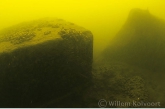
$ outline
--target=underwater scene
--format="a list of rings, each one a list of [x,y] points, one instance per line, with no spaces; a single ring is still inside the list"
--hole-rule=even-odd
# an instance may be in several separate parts
[[[0,2],[0,77],[0,108],[165,108],[165,52],[165,1],[161,0],[74,0],[15,0],[5,1]]]

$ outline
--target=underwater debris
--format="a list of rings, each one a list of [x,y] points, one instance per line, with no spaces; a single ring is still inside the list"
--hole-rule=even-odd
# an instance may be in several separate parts
[[[108,65],[106,66],[96,66],[98,67],[93,70],[93,82],[94,84],[90,90],[88,91],[85,99],[88,106],[94,107],[98,107],[98,105],[93,101],[97,101],[100,99],[104,98],[105,100],[116,101],[126,102],[139,101],[148,102],[149,100],[148,90],[146,87],[147,84],[146,84],[144,79],[140,76],[127,75],[123,74],[127,72],[127,71],[123,73],[122,71],[125,66],[120,67],[120,65],[114,69],[112,69],[110,64],[108,67]],[[127,107],[132,107],[132,104],[129,104],[131,105]],[[121,106],[114,106],[114,107],[118,107],[119,108]],[[113,106],[109,106],[112,108]],[[116,65],[114,65],[111,66],[115,66]]]
[[[135,100],[135,99],[138,100],[136,99],[140,100],[144,100],[143,101],[147,99],[148,97],[147,93],[145,92],[147,91],[145,87],[145,84],[144,79],[143,79],[139,76],[134,76],[134,77],[126,79],[124,87],[124,91],[126,95],[127,95],[131,98]]]

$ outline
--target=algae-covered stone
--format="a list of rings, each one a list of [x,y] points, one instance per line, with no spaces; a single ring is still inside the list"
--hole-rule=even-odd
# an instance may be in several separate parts
[[[55,108],[57,103],[59,107],[63,107],[63,105],[58,102],[61,102],[68,97],[77,97],[77,99],[81,99],[81,96],[86,88],[90,86],[91,80],[92,59],[93,49],[93,37],[91,32],[83,28],[73,24],[60,19],[53,19],[48,18],[24,23],[1,30],[0,35],[0,93],[1,96],[0,101],[0,107],[38,107],[47,102],[52,100]]]
[[[127,66],[123,64],[114,65],[116,64],[114,62],[112,65],[106,66],[105,65],[98,67],[94,68],[93,73],[93,80],[94,85],[86,92],[86,96],[84,98],[86,101],[86,106],[91,108],[92,107],[96,107],[94,108],[106,106],[104,100],[108,101],[106,107],[109,108],[119,108],[141,107],[146,107],[144,106],[135,106],[133,105],[133,101],[138,102],[145,102],[145,103],[149,101],[147,85],[145,79],[144,79],[140,76],[128,75],[126,70],[125,72],[124,69],[127,68]],[[126,105],[121,105],[114,102],[130,103]],[[102,105],[96,104],[102,99],[104,99],[102,103]],[[126,69],[129,70],[131,70],[131,68]]]

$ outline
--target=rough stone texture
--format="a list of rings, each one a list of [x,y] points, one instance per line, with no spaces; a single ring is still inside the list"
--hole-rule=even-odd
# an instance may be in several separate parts
[[[107,105],[104,107],[111,108],[128,108],[133,107],[131,108],[140,107],[147,107],[145,106],[134,106],[133,103],[132,105],[133,101],[139,102],[141,101],[146,102],[150,101],[148,93],[147,84],[145,79],[144,79],[140,76],[135,76],[134,71],[134,69],[129,66],[125,64],[119,63],[114,63],[110,65],[104,64],[106,65],[100,65],[99,67],[93,68],[93,81],[94,85],[86,92],[86,95],[84,99],[86,99],[86,103],[87,107],[93,107],[97,108],[102,106],[98,105],[99,100],[103,99],[107,101]],[[117,101],[124,103],[127,102],[131,103],[129,105],[124,105],[124,106],[117,104],[110,105],[109,102],[114,102]],[[102,102],[103,106],[105,105],[105,102]],[[137,71],[138,73],[140,72],[138,71]]]
[[[69,104],[65,106],[63,99],[67,102],[72,101],[65,98],[73,98],[75,97],[77,101],[81,101],[81,97],[85,89],[90,86],[91,82],[91,78],[93,47],[93,37],[91,32],[87,30],[72,23],[67,22],[61,19],[54,19],[47,18],[38,20],[24,23],[1,30],[0,35],[0,96],[0,107],[65,107],[67,106],[74,107],[74,104]]]
[[[90,89],[93,90],[102,89],[97,91],[92,95],[91,93],[91,98],[97,101],[103,99],[113,101],[117,100],[118,101],[129,102],[134,100],[138,102],[160,102],[160,106],[157,105],[153,106],[127,106],[130,107],[150,107],[154,108],[159,107],[165,107],[165,98],[164,100],[165,92],[164,83],[165,73],[164,75],[165,67],[165,21],[152,15],[148,10],[132,9],[124,25],[117,34],[100,56],[98,60],[93,64],[97,68],[94,74],[94,80],[96,84],[96,88]],[[94,104],[88,103],[92,106],[96,107],[98,106]],[[104,68],[100,67],[104,65]],[[121,107],[119,106],[113,106],[116,107]]]

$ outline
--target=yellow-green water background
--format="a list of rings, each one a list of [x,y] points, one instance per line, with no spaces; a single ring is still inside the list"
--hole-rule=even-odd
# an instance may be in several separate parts
[[[109,44],[111,40],[120,29],[126,20],[130,10],[133,8],[147,9],[151,12],[150,13],[160,18],[165,19],[165,1],[163,0],[1,0],[0,3],[0,29],[1,29],[17,24],[21,22],[33,20],[45,17],[54,17],[64,19],[71,22],[84,27],[87,29],[91,30],[94,36],[94,58],[96,58],[101,51]]]

